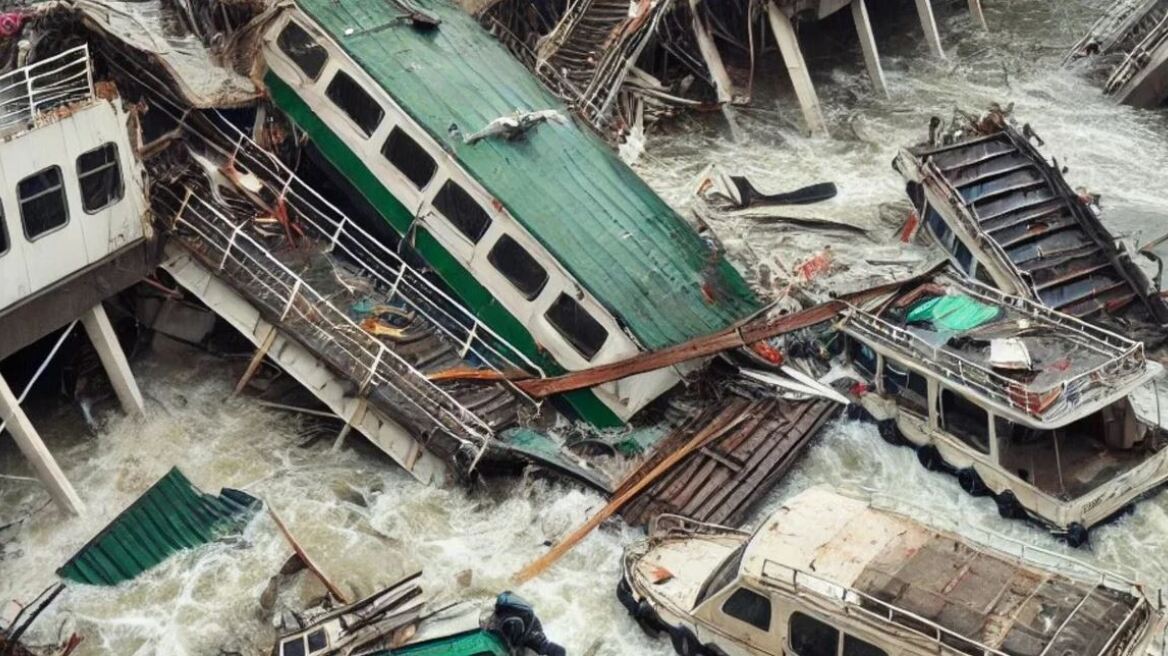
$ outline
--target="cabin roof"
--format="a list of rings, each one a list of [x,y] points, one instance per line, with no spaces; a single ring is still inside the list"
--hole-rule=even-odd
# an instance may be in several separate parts
[[[926,282],[902,289],[888,298],[879,299],[871,309],[856,308],[843,321],[843,329],[852,337],[888,353],[901,365],[916,366],[968,397],[979,399],[1000,415],[1039,428],[1059,427],[1117,401],[1160,371],[1158,366],[1145,360],[1142,344],[1022,298],[1010,296],[975,282],[939,274]]]
[[[1133,610],[1148,612],[1144,599],[1128,590],[1102,586],[1041,568],[906,517],[820,487],[802,493],[784,504],[755,532],[744,553],[742,575],[767,586],[789,587],[793,569],[799,571],[799,590],[841,597],[840,585],[859,592],[848,596],[849,601],[887,617],[880,603],[896,606],[953,633],[945,642],[962,649],[963,638],[1017,656],[1038,656],[1050,645],[1049,653],[1098,654]],[[1088,567],[1068,560],[1067,566],[1086,573]]]
[[[435,30],[414,29],[394,3],[351,0],[296,0],[297,5],[321,27],[473,176],[598,299],[619,318],[646,348],[660,348],[721,329],[759,309],[759,303],[741,276],[597,137],[574,122],[544,121],[516,140],[491,137],[466,145],[462,137],[483,129],[493,120],[522,111],[557,109],[570,118],[572,113],[478,23],[450,0],[413,0],[420,7],[439,15],[442,22]]]

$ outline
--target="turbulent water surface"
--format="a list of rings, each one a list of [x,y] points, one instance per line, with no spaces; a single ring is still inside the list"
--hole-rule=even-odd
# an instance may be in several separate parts
[[[992,32],[977,31],[960,3],[936,3],[948,60],[927,57],[910,11],[875,17],[892,97],[876,98],[869,90],[852,34],[837,34],[809,58],[834,140],[804,138],[791,99],[766,81],[778,75],[773,67],[760,71],[756,108],[739,111],[743,140],[728,141],[720,119],[694,120],[651,136],[638,170],[677,207],[688,210],[692,178],[709,163],[748,173],[760,188],[778,191],[830,179],[840,185],[840,197],[814,211],[870,228],[873,241],[743,224],[714,225],[731,254],[753,273],[762,262],[773,272],[776,290],[798,260],[832,243],[841,276],[871,277],[872,262],[919,261],[929,254],[886,243],[903,203],[903,184],[888,165],[899,147],[922,139],[930,115],[950,116],[956,106],[977,112],[992,102],[1014,102],[1017,119],[1032,123],[1061,163],[1071,166],[1070,182],[1102,193],[1107,223],[1121,237],[1138,242],[1167,231],[1168,129],[1163,112],[1140,112],[1112,105],[1075,71],[1058,67],[1065,49],[1088,27],[1103,0],[984,0]],[[29,598],[53,580],[53,570],[160,476],[177,463],[197,485],[212,492],[223,486],[242,488],[269,501],[333,577],[364,590],[423,566],[427,589],[443,595],[487,598],[508,585],[508,576],[603,503],[599,496],[567,486],[522,480],[475,492],[421,487],[374,450],[362,447],[333,454],[324,440],[301,448],[301,421],[228,396],[238,368],[217,360],[157,355],[134,365],[150,398],[146,421],[128,420],[110,411],[96,435],[86,431],[71,407],[36,418],[63,467],[90,507],[82,520],[60,517],[40,488],[9,440],[0,450],[0,526],[25,518],[0,532],[0,599]],[[258,597],[290,551],[267,516],[261,516],[241,538],[183,554],[132,582],[113,589],[72,586],[39,625],[37,639],[47,641],[65,621],[87,636],[78,654],[167,654],[266,653],[274,633],[258,609]],[[880,493],[907,509],[920,507],[966,529],[985,527],[1055,549],[1062,548],[1038,529],[998,519],[993,502],[963,495],[952,478],[924,472],[909,450],[887,447],[868,426],[843,421],[829,427],[756,516],[802,488],[823,483]],[[620,548],[638,533],[609,526],[595,533],[540,579],[520,589],[536,603],[550,634],[577,654],[671,654],[668,642],[649,640],[627,617],[613,596]],[[1130,570],[1153,585],[1168,586],[1168,494],[1139,505],[1134,514],[1095,532],[1088,560]]]

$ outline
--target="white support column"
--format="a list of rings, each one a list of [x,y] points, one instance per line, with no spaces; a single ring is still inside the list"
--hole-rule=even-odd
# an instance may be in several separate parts
[[[718,100],[721,105],[723,113],[730,127],[731,133],[735,141],[739,141],[741,137],[731,104],[733,100],[733,86],[715,42],[702,19],[699,8],[700,0],[688,0],[693,18],[693,27],[701,54],[712,76]]]
[[[968,0],[969,9],[973,18],[982,29],[988,30],[988,25],[985,18],[981,2],[981,0]]]
[[[99,302],[81,317],[81,321],[96,350],[124,411],[128,414],[141,416],[145,414],[143,399],[115,333],[102,304]]]
[[[931,0],[915,0],[918,13],[924,33],[925,39],[934,56],[944,59],[945,55],[941,44],[939,32],[936,23],[931,4]]]
[[[866,5],[866,0],[852,0],[851,7],[866,66],[873,86],[877,93],[886,96],[888,95],[886,83],[879,58],[879,54]]]
[[[826,124],[815,90],[811,80],[792,24],[789,18],[775,2],[771,0],[766,4],[769,21],[789,74],[810,133],[814,135],[828,136]]]
[[[67,511],[75,515],[80,515],[85,509],[84,504],[65,476],[32,424],[21,408],[17,397],[0,375],[0,421],[3,421],[7,430],[15,439],[20,450],[31,463],[40,479],[45,485],[54,501]]]

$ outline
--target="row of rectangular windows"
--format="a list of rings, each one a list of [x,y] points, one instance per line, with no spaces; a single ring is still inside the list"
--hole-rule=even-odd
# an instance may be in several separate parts
[[[794,653],[798,656],[888,656],[884,650],[848,634],[844,634],[841,645],[841,632],[836,628],[815,618],[799,612],[792,612],[788,626],[788,639]],[[740,587],[722,604],[722,613],[746,623],[764,632],[770,632],[772,612],[771,602],[768,598],[744,587]]]
[[[54,165],[43,169],[20,180],[17,185],[19,213],[25,237],[30,242],[67,224],[69,219],[69,210],[61,167]],[[83,211],[87,214],[93,214],[119,201],[125,195],[116,144],[110,142],[80,155],[76,161],[76,170]],[[5,226],[3,209],[0,205],[0,255],[7,253],[11,244]]]
[[[545,318],[584,359],[591,360],[607,341],[608,331],[575,299],[562,292],[545,314]],[[539,296],[549,279],[548,271],[510,235],[502,234],[488,253],[487,261],[529,301]],[[325,89],[325,96],[346,115],[367,138],[374,134],[385,116],[385,109],[346,72],[338,70]],[[432,206],[473,244],[478,244],[493,222],[490,216],[460,185],[448,179],[432,200]],[[421,146],[398,126],[393,126],[381,149],[381,154],[419,190],[429,184],[437,170],[437,163]],[[295,22],[289,22],[277,37],[277,47],[310,79],[316,81],[328,60],[328,52]]]

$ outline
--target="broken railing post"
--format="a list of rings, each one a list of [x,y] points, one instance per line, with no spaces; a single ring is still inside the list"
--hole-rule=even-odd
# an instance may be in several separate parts
[[[700,9],[701,0],[689,0],[689,4],[693,18],[693,27],[701,54],[711,74],[718,100],[731,131],[732,136],[735,141],[740,141],[741,135],[731,106],[733,99],[733,85],[713,38],[708,30]]]
[[[21,407],[18,399],[2,376],[0,376],[0,418],[8,432],[12,435],[21,451],[32,465],[41,481],[47,488],[53,500],[65,510],[75,515],[81,515],[85,506],[51,454],[31,422]]]
[[[852,0],[851,9],[867,70],[875,91],[879,94],[886,96],[888,95],[887,87],[879,57],[879,54],[866,5],[866,0]]]
[[[793,25],[790,19],[774,0],[770,0],[766,6],[770,24],[788,72],[810,134],[818,136],[828,136],[826,124],[819,101],[804,60]]]
[[[934,56],[944,59],[945,55],[941,43],[939,33],[930,0],[915,0],[918,14],[923,28],[925,39],[928,44],[930,49]]]
[[[120,344],[102,304],[99,302],[81,317],[81,321],[90,339],[96,350],[123,409],[127,414],[144,416],[145,412],[143,398]]]

